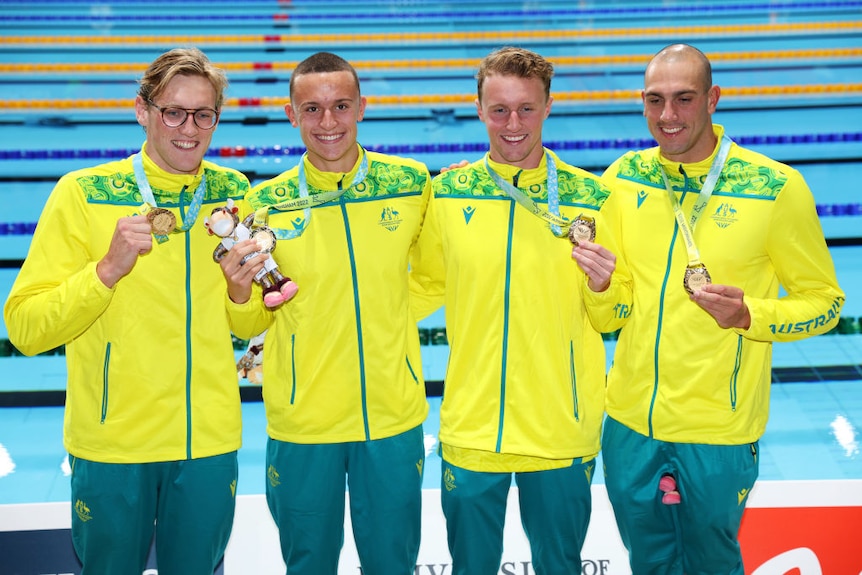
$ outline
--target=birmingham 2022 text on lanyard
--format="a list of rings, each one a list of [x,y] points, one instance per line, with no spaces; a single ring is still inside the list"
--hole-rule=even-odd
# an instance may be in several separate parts
[[[301,235],[308,226],[311,215],[311,208],[337,199],[352,187],[362,182],[368,174],[368,161],[367,154],[363,153],[359,168],[350,185],[339,190],[309,195],[304,165],[307,155],[307,151],[299,161],[298,176],[299,198],[294,199],[258,209],[255,213],[255,225],[265,225],[268,212],[271,208],[278,211],[294,211],[303,210],[304,214],[302,223],[296,228],[291,230],[276,228],[271,228],[279,240],[293,239]]]

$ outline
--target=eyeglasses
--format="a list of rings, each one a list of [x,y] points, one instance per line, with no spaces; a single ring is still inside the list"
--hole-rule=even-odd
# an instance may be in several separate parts
[[[160,107],[150,100],[146,100],[149,104],[159,110],[163,122],[167,127],[176,128],[184,125],[189,115],[191,114],[194,122],[198,128],[206,130],[212,129],[216,125],[219,115],[217,111],[211,108],[191,109],[186,109],[175,107]]]

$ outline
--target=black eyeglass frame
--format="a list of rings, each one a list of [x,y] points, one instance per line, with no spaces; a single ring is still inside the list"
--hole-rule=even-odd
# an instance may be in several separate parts
[[[216,110],[211,108],[186,109],[174,106],[161,107],[151,100],[147,99],[146,102],[155,108],[160,112],[160,116],[164,125],[170,128],[178,128],[184,125],[191,114],[194,124],[200,129],[207,130],[213,129],[217,125],[220,113]],[[183,112],[185,114],[180,122],[175,125],[171,125],[165,117],[165,112],[169,110],[174,110]],[[212,124],[208,126],[203,126],[199,123],[198,116],[198,112],[208,112],[212,114]]]

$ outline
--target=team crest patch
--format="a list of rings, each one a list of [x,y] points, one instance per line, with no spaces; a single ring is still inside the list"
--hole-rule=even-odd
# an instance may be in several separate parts
[[[269,482],[272,487],[277,487],[280,483],[280,478],[279,474],[274,466],[270,465],[267,471],[267,477]]]
[[[92,519],[92,516],[89,507],[80,499],[76,501],[74,508],[75,512],[78,517],[82,522],[86,522]]]
[[[456,488],[455,481],[455,477],[450,467],[448,467],[444,470],[443,477],[443,482],[445,487],[447,491],[451,491]]]
[[[712,215],[711,218],[719,228],[726,228],[737,221],[737,211],[731,203],[727,202],[719,205],[718,207]]]
[[[391,207],[385,207],[382,211],[378,224],[390,231],[395,231],[401,224],[403,220],[401,219],[398,211]]]

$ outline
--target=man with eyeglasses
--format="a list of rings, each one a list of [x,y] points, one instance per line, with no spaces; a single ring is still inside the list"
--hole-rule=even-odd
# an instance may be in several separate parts
[[[141,151],[128,158],[72,172],[60,178],[44,208],[28,254],[4,308],[10,341],[25,354],[33,355],[65,345],[68,370],[64,441],[71,463],[72,538],[85,575],[141,575],[155,534],[159,574],[168,575],[212,575],[223,555],[233,522],[237,476],[237,451],[241,443],[241,409],[233,348],[225,307],[226,283],[212,256],[215,243],[198,214],[209,205],[241,199],[250,187],[245,175],[203,160],[217,124],[228,79],[199,49],[174,49],[159,56],[143,74],[135,104],[135,116],[147,135]],[[249,269],[263,264],[255,259]]]
[[[171,128],[177,128],[185,124],[189,115],[192,115],[194,123],[202,130],[208,130],[213,128],[216,124],[218,120],[218,112],[212,108],[192,109],[186,109],[175,107],[161,107],[151,100],[147,99],[147,103],[158,110],[161,114],[162,120],[165,125]]]

